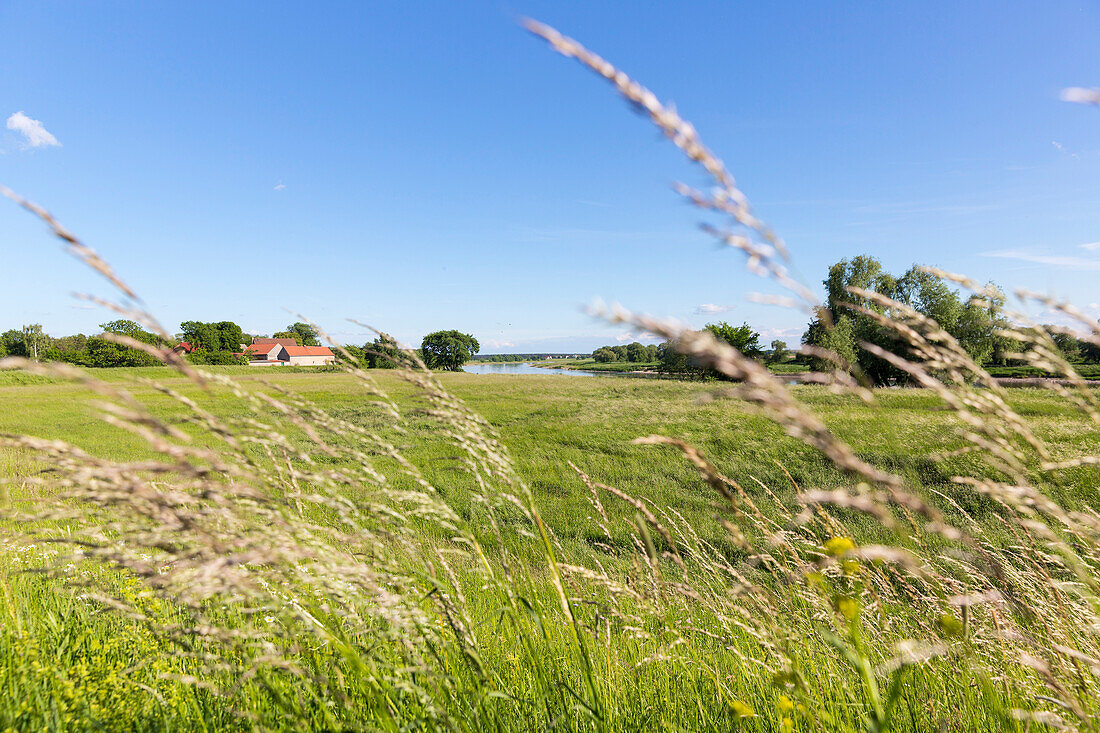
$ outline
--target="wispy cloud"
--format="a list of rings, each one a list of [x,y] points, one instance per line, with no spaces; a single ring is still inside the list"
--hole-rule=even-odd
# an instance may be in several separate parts
[[[1063,90],[1061,94],[1062,101],[1100,106],[1100,89],[1094,88],[1071,87]]]
[[[645,332],[628,332],[617,335],[615,338],[618,343],[623,343],[649,341],[653,341],[660,340],[659,337],[651,333]]]
[[[737,306],[731,305],[721,305],[709,303],[705,303],[696,307],[693,313],[700,315],[710,315],[728,312],[734,309]]]
[[[516,345],[510,340],[502,340],[490,339],[483,342],[481,351],[485,353],[485,348],[492,349],[511,348]]]
[[[963,216],[995,210],[1003,208],[1003,203],[966,203],[929,200],[931,201],[898,201],[874,203],[852,207],[853,212],[861,214],[877,214],[902,216],[930,214],[957,215]]]
[[[803,328],[768,328],[763,330],[759,333],[762,339],[796,339],[800,338],[804,330]]]
[[[40,121],[30,118],[22,111],[18,111],[7,118],[6,127],[22,135],[25,139],[25,145],[31,148],[61,146],[61,144],[54,135],[49,132]]]
[[[1079,159],[1078,153],[1069,151],[1064,145],[1057,141],[1052,140],[1052,145],[1060,152],[1064,154],[1068,155],[1072,158]]]
[[[1089,270],[1100,270],[1100,260],[1067,255],[1052,255],[1027,252],[1016,250],[999,250],[980,253],[982,256],[1010,259],[1050,266],[1071,267]]]
[[[1079,248],[1091,251],[1094,250],[1100,249],[1100,241],[1098,241],[1079,245]]]
[[[273,190],[278,191],[284,190],[286,187],[286,185],[280,181],[280,182],[275,185],[273,189]]]

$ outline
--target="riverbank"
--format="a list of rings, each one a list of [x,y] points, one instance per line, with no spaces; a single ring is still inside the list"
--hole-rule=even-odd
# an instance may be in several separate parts
[[[505,367],[493,371],[500,373],[537,373],[535,369],[567,371],[578,376],[620,376],[624,377],[694,381],[675,374],[670,374],[657,371],[660,362],[639,363],[623,362],[600,363],[590,359],[531,362],[519,364],[513,363],[501,363],[495,366]],[[994,383],[1006,388],[1041,388],[1054,386],[1071,387],[1077,384],[1073,381],[1065,378],[1032,376],[993,376]],[[768,370],[788,384],[819,384],[824,382],[821,374],[812,372],[801,364],[768,365]],[[1091,387],[1100,387],[1100,380],[1083,377],[1083,383]],[[515,367],[524,367],[521,372]]]

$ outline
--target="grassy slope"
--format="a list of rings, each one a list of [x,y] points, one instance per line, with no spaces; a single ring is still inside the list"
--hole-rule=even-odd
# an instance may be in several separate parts
[[[721,400],[699,404],[713,386],[673,381],[578,379],[565,376],[498,376],[446,374],[443,382],[497,427],[535,495],[547,523],[567,548],[583,552],[597,537],[584,489],[566,463],[571,460],[596,479],[677,509],[706,536],[722,537],[713,517],[713,496],[678,456],[666,451],[630,445],[630,439],[652,433],[683,437],[698,446],[728,475],[756,492],[754,477],[783,496],[791,492],[781,465],[804,487],[827,488],[844,484],[846,480],[810,450],[793,441],[763,417],[738,403]],[[159,679],[172,668],[134,666],[135,661],[151,655],[159,643],[146,632],[114,618],[92,617],[36,577],[9,572],[21,567],[9,551],[0,608],[7,632],[0,640],[0,721],[24,727],[81,727],[93,718],[114,727],[163,728],[167,721],[195,723],[202,719],[221,729],[234,721],[226,707],[199,691]],[[951,494],[944,470],[928,459],[928,454],[962,446],[936,397],[922,390],[882,390],[876,395],[883,409],[866,411],[853,398],[833,396],[821,388],[799,387],[796,392],[868,460],[901,473],[914,485]],[[148,454],[138,438],[104,426],[95,419],[90,397],[78,386],[4,374],[0,376],[0,431],[66,439],[96,454],[135,459]],[[1014,390],[1010,398],[1040,436],[1068,455],[1096,444],[1098,431],[1052,394],[1036,390]],[[309,397],[339,416],[369,420],[368,400],[346,375],[256,372],[243,368],[218,369],[248,379],[271,379]],[[1079,502],[1098,502],[1089,469],[1079,469],[1053,489]],[[24,493],[17,478],[32,474],[37,464],[31,456],[0,451],[0,474],[16,478],[12,495]],[[629,543],[629,510],[609,501],[615,545]],[[431,480],[444,491],[460,491],[461,480],[441,462],[428,463]],[[382,385],[407,404],[409,388],[389,373],[380,373]],[[144,387],[132,390],[167,415],[176,408]],[[108,372],[105,377],[119,380],[134,373],[165,378],[165,369]],[[644,695],[674,696],[673,688],[638,692],[641,707],[651,703]],[[410,458],[431,458],[436,447],[411,448]],[[622,653],[627,661],[643,653],[624,642]],[[143,691],[138,685],[154,687],[159,698]],[[970,504],[980,522],[984,507]],[[996,539],[996,526],[991,524],[988,538]],[[509,658],[506,644],[499,658]],[[414,434],[408,445],[421,443]],[[654,684],[671,684],[661,677]]]

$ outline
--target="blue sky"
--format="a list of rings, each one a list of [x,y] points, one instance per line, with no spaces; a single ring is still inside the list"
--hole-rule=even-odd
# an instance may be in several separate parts
[[[696,227],[702,217],[670,191],[672,181],[706,182],[603,82],[518,29],[517,19],[531,15],[578,39],[676,105],[727,164],[762,216],[789,242],[800,276],[817,290],[828,264],[848,255],[871,253],[897,272],[915,263],[937,265],[1004,285],[1050,291],[1097,311],[1100,240],[1100,110],[1058,101],[1066,86],[1100,86],[1100,8],[1096,3],[659,3],[511,2],[481,3],[0,3],[0,182],[43,204],[113,264],[171,330],[182,320],[235,320],[249,331],[272,333],[301,311],[352,344],[367,338],[347,317],[373,324],[412,344],[431,329],[455,328],[476,334],[486,352],[585,350],[632,336],[580,312],[595,297],[699,325],[718,318],[750,322],[767,336],[796,341],[805,321],[798,313],[745,300],[770,285],[744,271],[739,253],[717,249]],[[109,286],[66,257],[37,221],[11,204],[0,206],[5,275],[0,292],[0,328],[41,321],[51,335],[92,331],[109,316],[73,301],[74,290],[109,294]],[[716,317],[704,305],[729,308]]]

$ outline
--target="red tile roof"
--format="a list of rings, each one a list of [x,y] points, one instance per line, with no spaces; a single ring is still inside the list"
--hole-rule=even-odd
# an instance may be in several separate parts
[[[329,348],[321,346],[311,346],[283,345],[289,356],[325,356],[334,357],[333,353]]]

